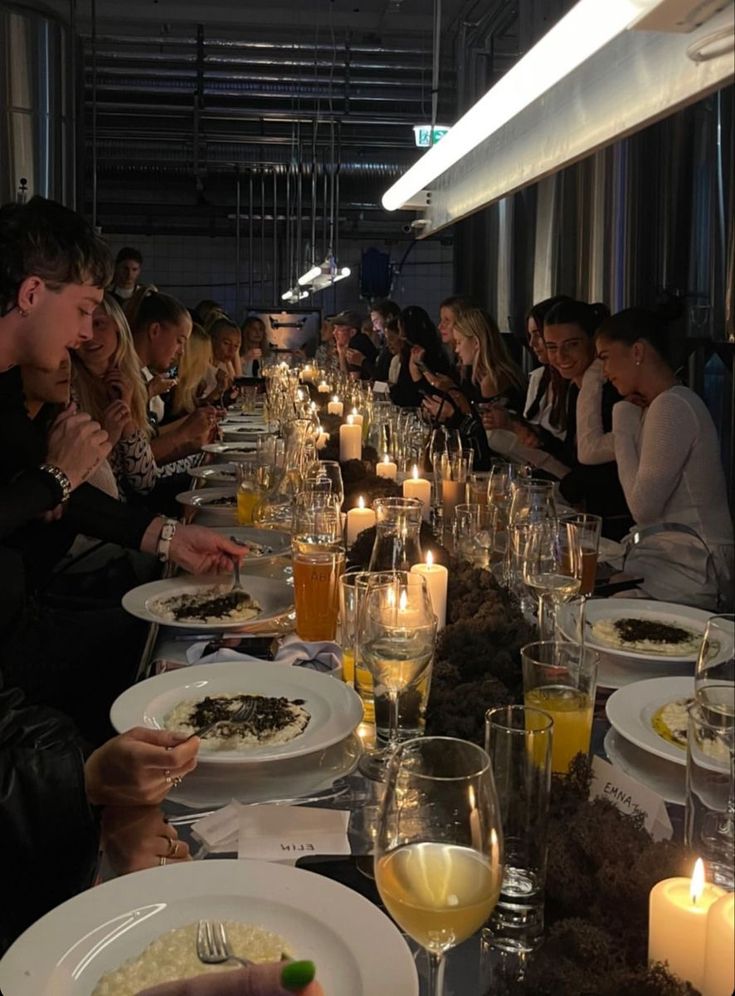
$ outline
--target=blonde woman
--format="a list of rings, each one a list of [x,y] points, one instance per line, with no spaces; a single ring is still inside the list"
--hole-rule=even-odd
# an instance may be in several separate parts
[[[526,378],[509,354],[494,320],[480,308],[470,308],[459,313],[455,320],[453,331],[456,352],[462,365],[469,373],[463,383],[463,388],[470,400],[484,403],[495,402],[515,412],[522,412],[525,400]]]
[[[244,321],[242,327],[242,338],[240,350],[241,369],[243,376],[258,377],[262,363],[262,359],[268,352],[268,343],[265,323],[257,316],[249,316]]]
[[[183,416],[193,412],[200,404],[208,404],[220,396],[224,387],[224,375],[213,366],[212,340],[201,326],[195,323],[190,337],[185,346],[178,368],[177,382],[172,395],[171,414],[176,417]]]
[[[142,494],[151,492],[158,477],[158,469],[150,446],[151,428],[147,415],[148,398],[145,386],[140,376],[139,361],[134,349],[129,325],[121,307],[112,295],[106,294],[94,311],[92,321],[92,338],[81,343],[73,357],[73,389],[82,410],[88,413],[107,429],[114,444],[109,461],[121,492],[129,490]]]

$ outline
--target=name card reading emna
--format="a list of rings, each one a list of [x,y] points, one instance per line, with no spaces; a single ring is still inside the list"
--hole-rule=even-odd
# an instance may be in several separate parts
[[[347,831],[350,815],[349,811],[265,804],[259,806],[243,807],[240,814],[238,857],[271,861],[295,860],[308,855],[349,855],[351,851]]]
[[[613,765],[599,757],[593,757],[592,762],[592,781],[590,789],[590,799],[599,798],[607,799],[623,812],[632,815],[642,813],[644,817],[644,826],[654,840],[671,839],[673,831],[664,800],[656,793],[648,789]]]

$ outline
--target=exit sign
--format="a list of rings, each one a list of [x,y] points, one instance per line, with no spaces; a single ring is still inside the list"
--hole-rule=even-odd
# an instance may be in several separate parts
[[[437,144],[444,136],[448,132],[449,128],[444,126],[435,126],[433,130],[433,144],[431,138],[432,132],[431,125],[418,125],[413,127],[415,139],[415,146],[423,148],[427,148],[434,144]]]

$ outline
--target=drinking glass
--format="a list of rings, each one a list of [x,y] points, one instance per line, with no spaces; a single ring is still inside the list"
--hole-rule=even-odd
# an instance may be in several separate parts
[[[236,463],[237,489],[237,517],[240,525],[252,525],[255,511],[264,493],[261,483],[259,468],[254,460],[247,460]]]
[[[439,458],[440,472],[441,504],[445,524],[451,527],[454,521],[454,516],[457,505],[465,502],[467,481],[471,473],[474,454],[470,451],[461,451],[453,454],[444,454]]]
[[[698,703],[708,711],[735,719],[735,615],[731,614],[714,615],[707,621],[695,669],[695,693]]]
[[[376,535],[369,565],[369,571],[389,571],[396,570],[405,571],[415,564],[423,561],[420,538],[423,509],[422,502],[417,498],[376,498],[372,504],[376,514]]]
[[[315,461],[307,470],[304,483],[315,490],[320,490],[330,492],[339,498],[340,508],[344,501],[344,485],[339,462],[335,461]]]
[[[459,503],[455,509],[454,534],[455,551],[462,557],[477,567],[486,568],[490,567],[494,545],[496,511],[485,504],[473,503]]]
[[[559,605],[579,592],[582,581],[582,553],[576,528],[573,524],[547,521],[527,523],[524,549],[522,553],[522,570],[524,583],[538,595],[538,615],[539,633],[541,640],[554,639],[556,632],[556,611]]]
[[[339,604],[339,579],[344,570],[345,554],[342,543],[327,539],[323,535],[306,533],[292,536],[292,556],[296,621],[296,632],[301,639],[308,641],[335,641]]]
[[[432,609],[425,580],[419,575],[399,571],[396,577],[386,583],[369,585],[365,593],[358,625],[358,642],[360,659],[373,678],[376,724],[381,704],[387,705],[388,719],[387,741],[384,749],[373,754],[363,771],[378,776],[382,774],[386,763],[399,743],[399,695],[428,674],[433,656],[437,621]]]
[[[484,506],[488,506],[489,478],[491,473],[485,470],[481,472],[474,472],[469,475],[466,486],[466,499],[468,503],[479,504]]]
[[[296,535],[307,534],[328,542],[336,542],[342,540],[342,525],[339,498],[331,493],[307,488],[298,493],[294,498],[292,531]]]
[[[544,711],[519,705],[510,705],[488,710],[485,715],[485,749],[491,759],[504,836],[505,866],[499,902],[495,909],[490,929],[498,944],[517,950],[533,950],[542,940],[544,928],[544,892],[546,873],[548,816],[554,719]]]
[[[708,699],[708,705],[704,706],[697,700],[689,707],[687,749],[685,831],[685,843],[704,860],[708,872],[707,879],[731,892],[735,886],[735,715],[720,709],[721,701]]]
[[[597,677],[598,657],[595,652],[571,642],[549,640],[528,644],[521,649],[525,706],[541,709],[550,715],[554,721],[554,732],[552,754],[552,772],[566,774],[573,759],[580,752],[587,755],[589,751]]]
[[[490,760],[483,749],[463,740],[441,737],[429,737],[409,741],[398,747],[388,767],[386,787],[379,814],[375,853],[375,879],[382,901],[397,924],[429,953],[429,996],[443,996],[444,953],[470,937],[486,922],[498,899],[502,877],[502,831]]]
[[[343,668],[343,678],[346,683],[355,686],[355,668],[359,589],[356,584],[356,579],[361,572],[351,567],[340,577],[340,588],[338,630],[338,641],[342,650]]]
[[[556,515],[553,492],[553,483],[534,478],[519,478],[511,482],[511,498],[508,516],[509,520],[509,528],[520,522],[542,522],[555,519]]]
[[[385,584],[406,576],[406,572],[386,571],[359,571],[347,571],[344,577],[344,584],[354,586],[354,633],[353,642],[354,664],[354,686],[363,704],[363,719],[365,723],[375,724],[375,710],[373,680],[371,673],[365,666],[360,654],[359,641],[359,630],[360,616],[364,602],[364,596],[369,587],[379,584]]]
[[[572,525],[578,535],[581,552],[581,580],[580,595],[592,595],[595,587],[602,521],[602,516],[585,513],[576,513],[562,516],[560,521]],[[567,573],[573,574],[572,566],[568,565]]]

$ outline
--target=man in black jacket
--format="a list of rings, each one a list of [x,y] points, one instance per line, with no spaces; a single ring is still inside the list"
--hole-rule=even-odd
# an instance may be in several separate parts
[[[361,331],[363,319],[357,311],[346,310],[328,319],[333,325],[335,343],[340,366],[343,372],[356,375],[362,380],[371,380],[374,375],[374,367],[377,354],[377,349],[367,334]]]

